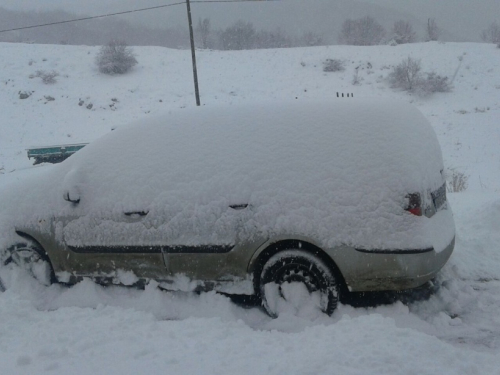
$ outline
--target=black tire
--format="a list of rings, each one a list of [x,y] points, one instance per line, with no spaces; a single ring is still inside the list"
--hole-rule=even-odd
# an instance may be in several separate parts
[[[56,278],[55,277],[54,271],[45,251],[36,243],[27,242],[27,243],[18,244],[10,248],[10,257],[6,263],[11,262],[27,272],[31,276],[40,283],[46,286],[48,286],[55,282]]]
[[[313,254],[303,251],[294,249],[282,251],[271,257],[265,264],[262,269],[259,280],[259,290],[263,306],[268,315],[275,318],[279,316],[280,312],[280,308],[279,304],[283,305],[283,302],[292,304],[289,309],[292,313],[296,313],[304,307],[306,303],[316,303],[316,307],[326,314],[331,315],[337,307],[338,299],[338,287],[336,279],[332,271],[323,261]],[[310,296],[315,295],[316,299],[309,299],[303,303],[303,301],[292,301],[291,297],[287,301],[287,289],[293,284],[295,284]]]

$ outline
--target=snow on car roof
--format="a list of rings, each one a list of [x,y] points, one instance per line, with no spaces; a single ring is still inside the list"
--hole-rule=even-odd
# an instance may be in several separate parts
[[[386,187],[398,179],[402,189],[436,188],[441,184],[440,171],[442,167],[441,153],[434,131],[417,109],[405,103],[366,99],[362,100],[341,100],[326,102],[293,102],[199,108],[176,111],[147,120],[143,120],[109,134],[83,150],[73,162],[73,168],[92,170],[97,169],[110,174],[106,179],[121,185],[137,178],[145,178],[149,184],[158,179],[165,188],[174,188],[183,183],[219,181],[216,186],[227,185],[222,193],[233,191],[241,200],[241,192],[246,184],[258,185],[265,181],[277,183],[271,188],[293,181],[304,189],[311,190],[310,181],[338,179],[358,184],[364,181]],[[438,181],[421,181],[438,176]]]
[[[251,240],[254,235],[273,236],[283,234],[312,237],[318,240],[322,246],[334,246],[342,243],[363,247],[377,245],[383,248],[398,248],[410,246],[429,246],[429,240],[415,234],[416,219],[410,215],[400,215],[405,195],[410,192],[420,192],[438,188],[444,182],[440,172],[443,168],[441,153],[434,131],[420,112],[406,103],[349,98],[326,102],[308,102],[300,101],[178,110],[122,127],[94,142],[51,171],[47,181],[62,181],[57,188],[48,189],[57,195],[53,200],[39,199],[59,207],[60,214],[75,214],[82,217],[65,228],[66,241],[77,245],[83,241],[107,241],[105,233],[115,237],[120,231],[113,219],[127,211],[150,211],[145,222],[127,226],[126,231],[136,231],[136,237],[145,243],[155,242],[155,232],[161,229],[172,244],[233,243],[237,225],[238,236]],[[68,190],[82,198],[77,208],[71,207],[61,197]],[[233,204],[249,204],[241,213],[228,208]],[[95,224],[103,216],[108,219]]]

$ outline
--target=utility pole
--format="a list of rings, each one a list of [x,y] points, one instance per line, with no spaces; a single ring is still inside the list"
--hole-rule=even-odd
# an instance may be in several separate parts
[[[190,36],[191,51],[192,57],[193,73],[195,89],[196,103],[197,106],[200,106],[200,100],[198,84],[198,80],[196,62],[195,47],[193,30],[190,4],[190,0],[186,0],[187,11]]]

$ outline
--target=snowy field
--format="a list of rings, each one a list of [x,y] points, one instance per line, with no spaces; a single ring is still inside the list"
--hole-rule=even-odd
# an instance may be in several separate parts
[[[0,269],[7,290],[0,294],[0,366],[2,374],[157,374],[482,374],[500,374],[500,152],[500,51],[492,44],[429,43],[399,46],[355,47],[342,46],[234,52],[199,51],[198,58],[202,105],[296,98],[346,100],[336,98],[336,92],[352,93],[356,96],[398,98],[415,104],[431,122],[440,141],[449,176],[458,171],[468,177],[467,191],[448,195],[455,216],[457,241],[454,254],[439,276],[437,292],[427,300],[371,307],[340,306],[331,318],[306,319],[285,315],[273,320],[256,307],[236,305],[224,296],[213,293],[199,295],[163,292],[151,284],[143,291],[119,287],[104,288],[87,280],[69,289],[58,285],[45,288],[12,269]],[[96,47],[0,44],[0,185],[43,170],[43,166],[32,167],[24,149],[33,146],[89,142],[127,122],[170,109],[190,107],[195,103],[189,52],[152,47],[135,48],[139,63],[131,73],[117,77],[102,76],[93,65]],[[386,79],[392,67],[409,56],[421,60],[423,70],[453,78],[453,91],[424,98],[392,90]],[[322,64],[328,58],[344,60],[344,72],[323,73]],[[49,86],[33,75],[39,70],[58,72],[57,82]],[[352,83],[357,66],[359,85]]]

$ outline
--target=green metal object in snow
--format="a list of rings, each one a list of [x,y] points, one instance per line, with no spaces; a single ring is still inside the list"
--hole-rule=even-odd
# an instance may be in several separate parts
[[[84,143],[82,144],[61,145],[57,146],[48,146],[44,147],[27,149],[28,159],[34,158],[34,165],[42,163],[59,163],[63,161],[76,152],[88,144]]]

